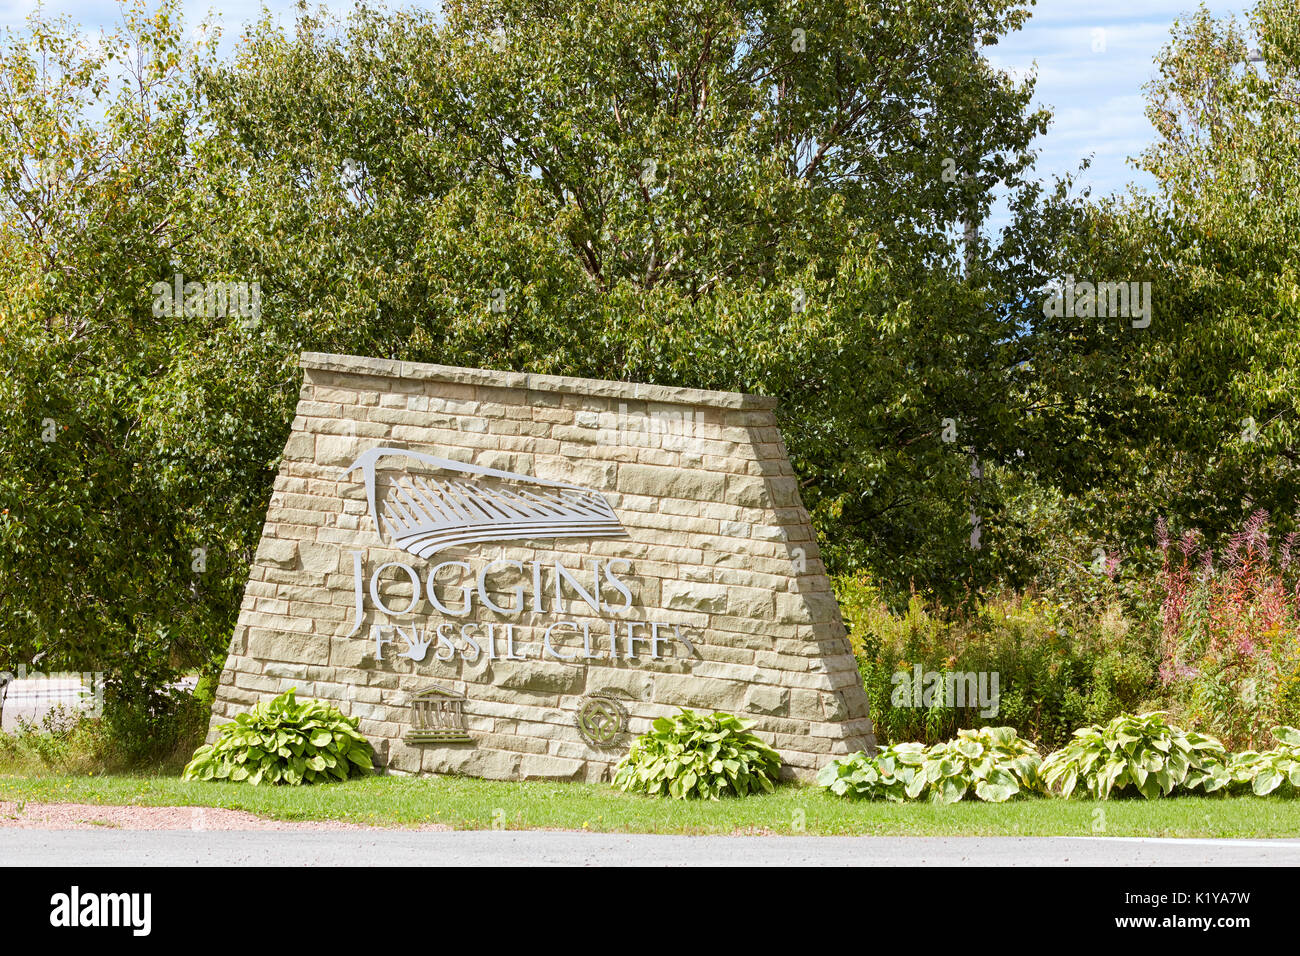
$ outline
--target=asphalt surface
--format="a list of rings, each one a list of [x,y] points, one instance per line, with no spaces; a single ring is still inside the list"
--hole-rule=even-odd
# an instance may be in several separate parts
[[[908,866],[958,865],[1001,866],[1300,866],[1300,840],[1231,840],[1116,838],[692,837],[659,835],[599,834],[563,831],[377,831],[349,832],[181,831],[85,831],[0,829],[0,866],[58,866],[85,867],[105,865],[208,866],[396,865],[463,866],[708,866],[835,865]]]

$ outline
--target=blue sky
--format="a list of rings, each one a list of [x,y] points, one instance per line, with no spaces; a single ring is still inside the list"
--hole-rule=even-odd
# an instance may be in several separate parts
[[[1148,186],[1151,180],[1126,161],[1150,143],[1154,135],[1145,115],[1144,85],[1155,76],[1154,58],[1169,39],[1171,24],[1197,9],[1196,0],[1039,0],[1026,29],[986,52],[999,67],[1021,69],[1037,65],[1036,101],[1051,108],[1055,118],[1051,130],[1040,141],[1040,174],[1061,174],[1075,169],[1082,158],[1091,155],[1094,163],[1081,182],[1092,187],[1095,196],[1119,192],[1131,181]],[[1208,2],[1204,5],[1216,16],[1237,15],[1241,20],[1253,4]]]
[[[1196,0],[1039,0],[1027,28],[986,53],[1000,67],[1022,70],[1038,66],[1037,100],[1053,109],[1055,117],[1051,131],[1039,141],[1041,175],[1048,176],[1075,170],[1083,157],[1092,155],[1094,164],[1081,181],[1099,195],[1122,191],[1128,182],[1149,183],[1128,161],[1150,141],[1153,134],[1144,114],[1143,85],[1154,76],[1153,58],[1168,39],[1173,20],[1196,9]],[[66,14],[89,30],[112,25],[119,19],[118,4],[112,0],[46,0],[47,14]],[[186,20],[196,23],[216,8],[229,36],[237,25],[257,17],[262,0],[228,0],[215,7],[209,2],[185,2]],[[0,25],[18,25],[35,7],[34,0],[0,0]],[[1249,3],[1206,2],[1215,15],[1244,14]],[[274,12],[292,12],[293,0],[266,0],[265,5]],[[322,5],[342,13],[351,8],[352,0],[329,0]],[[437,7],[431,3],[408,5]]]

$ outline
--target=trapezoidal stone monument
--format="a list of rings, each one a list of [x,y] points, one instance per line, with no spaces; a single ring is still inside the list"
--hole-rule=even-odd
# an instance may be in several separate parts
[[[457,773],[503,779],[605,779],[634,736],[681,707],[741,714],[782,754],[785,776],[808,778],[832,756],[873,746],[872,728],[855,661],[774,416],[775,400],[759,396],[307,353],[301,357],[304,383],[214,706],[212,730],[248,706],[293,687],[357,717],[385,767],[398,772]]]

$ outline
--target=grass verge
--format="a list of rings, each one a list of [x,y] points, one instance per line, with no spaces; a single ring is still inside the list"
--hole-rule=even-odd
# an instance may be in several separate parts
[[[380,777],[302,788],[266,787],[187,782],[168,776],[0,776],[0,800],[117,805],[223,807],[283,820],[335,820],[384,826],[408,826],[431,823],[462,829],[560,829],[611,832],[706,834],[756,833],[830,835],[999,836],[1300,837],[1300,799],[1184,797],[1155,800],[1072,801],[1037,799],[1000,804],[964,803],[949,806],[847,802],[808,786],[782,785],[774,794],[707,803],[660,800],[624,794],[607,786],[569,783],[502,782],[450,777]]]

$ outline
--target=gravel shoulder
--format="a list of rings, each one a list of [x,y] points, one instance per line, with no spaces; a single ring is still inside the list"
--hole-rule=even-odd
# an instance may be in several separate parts
[[[0,801],[0,829],[50,830],[221,831],[294,831],[298,832],[377,831],[387,829],[339,821],[288,821],[265,818],[245,811],[210,807],[168,806],[119,806],[71,803],[43,803]],[[427,824],[404,829],[438,831],[452,829],[444,825]]]

